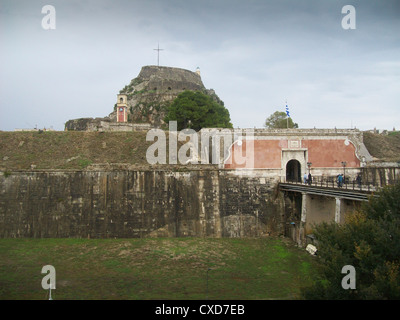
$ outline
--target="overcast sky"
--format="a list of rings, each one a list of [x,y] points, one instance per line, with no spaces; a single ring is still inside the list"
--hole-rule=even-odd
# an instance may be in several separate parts
[[[360,129],[400,129],[400,0],[345,0],[312,0],[308,1],[288,0],[126,0],[45,0],[0,0],[0,130],[12,130],[16,128],[51,127],[62,131],[67,120],[85,117],[103,117],[112,112],[118,91],[139,74],[142,66],[157,64],[157,52],[153,50],[160,44],[160,65],[194,70],[199,66],[205,87],[214,89],[230,112],[233,125],[241,128],[262,127],[266,118],[277,110],[284,111],[286,99],[293,119],[302,128],[345,128],[356,127]],[[42,8],[46,5],[53,5],[56,11],[56,30],[42,29]],[[356,11],[356,29],[342,29],[342,6],[353,5]]]

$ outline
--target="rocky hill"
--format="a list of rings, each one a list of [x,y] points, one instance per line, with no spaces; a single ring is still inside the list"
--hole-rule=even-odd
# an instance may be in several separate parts
[[[128,95],[128,122],[139,123],[149,123],[155,127],[160,127],[164,124],[163,120],[166,114],[167,109],[170,103],[181,93],[186,90],[197,91],[203,92],[211,96],[218,101],[221,102],[213,90],[207,90],[201,80],[200,73],[178,68],[159,66],[143,66],[138,76],[134,79],[119,92]],[[116,110],[109,117],[114,120],[116,117]]]
[[[166,115],[168,107],[177,96],[185,90],[200,91],[210,96],[219,103],[223,104],[213,89],[206,89],[201,79],[199,71],[193,72],[185,69],[161,66],[144,66],[137,77],[131,80],[119,93],[128,95],[128,123],[143,124],[149,124],[150,127],[163,127],[164,123],[163,119]],[[65,130],[84,131],[95,131],[94,129],[101,126],[101,122],[116,122],[116,109],[117,105],[115,104],[114,109],[108,117],[95,119],[89,118],[71,120],[66,123]]]
[[[204,91],[205,89],[199,74],[183,69],[167,67],[151,66],[144,66],[141,70],[138,76],[126,86],[120,92],[128,95],[128,122],[139,123],[149,123],[156,127],[160,127],[163,123],[163,119],[166,114],[166,109],[171,102],[182,92],[186,90],[200,91]],[[111,120],[116,118],[116,110],[110,116]]]

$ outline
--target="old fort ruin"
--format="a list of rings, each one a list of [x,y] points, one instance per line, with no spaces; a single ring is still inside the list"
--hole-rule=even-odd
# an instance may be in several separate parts
[[[178,162],[130,164],[126,163],[93,163],[83,168],[8,168],[4,157],[0,165],[0,237],[24,237],[45,238],[70,237],[93,238],[176,237],[264,237],[284,234],[303,246],[314,224],[326,221],[344,222],[345,215],[367,199],[373,190],[399,179],[400,174],[398,162],[382,161],[371,155],[364,142],[363,132],[356,129],[233,129],[206,128],[195,134],[198,138],[187,141],[185,133],[169,132],[169,142],[182,134],[188,150],[195,150],[184,164]],[[139,75],[117,94],[117,101],[111,114],[105,118],[69,120],[66,124],[66,131],[74,132],[90,133],[90,139],[105,139],[103,134],[146,132],[160,128],[167,128],[163,120],[168,105],[183,90],[199,90],[219,99],[213,90],[205,89],[199,73],[176,68],[144,66]],[[336,176],[344,174],[346,188],[336,188]],[[304,174],[312,174],[312,185],[302,184]],[[111,145],[102,140],[103,150]],[[208,143],[200,143],[205,136]],[[15,150],[22,144],[18,141]]]

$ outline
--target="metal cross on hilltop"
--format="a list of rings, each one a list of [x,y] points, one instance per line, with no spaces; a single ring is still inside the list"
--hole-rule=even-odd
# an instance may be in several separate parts
[[[152,50],[156,50],[158,54],[157,64],[159,67],[159,52],[165,49],[161,49],[160,50],[159,45],[158,43],[158,47],[159,48],[155,49]]]

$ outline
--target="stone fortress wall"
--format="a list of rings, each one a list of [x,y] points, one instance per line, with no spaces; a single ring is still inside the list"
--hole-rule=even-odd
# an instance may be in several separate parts
[[[24,237],[43,238],[54,237],[111,238],[154,237],[184,237],[188,236],[209,237],[255,237],[282,233],[282,200],[274,195],[275,179],[261,172],[257,175],[241,176],[235,171],[221,171],[217,169],[194,169],[182,172],[176,170],[148,170],[72,171],[53,170],[30,172],[14,172],[9,176],[0,174],[0,237]]]

